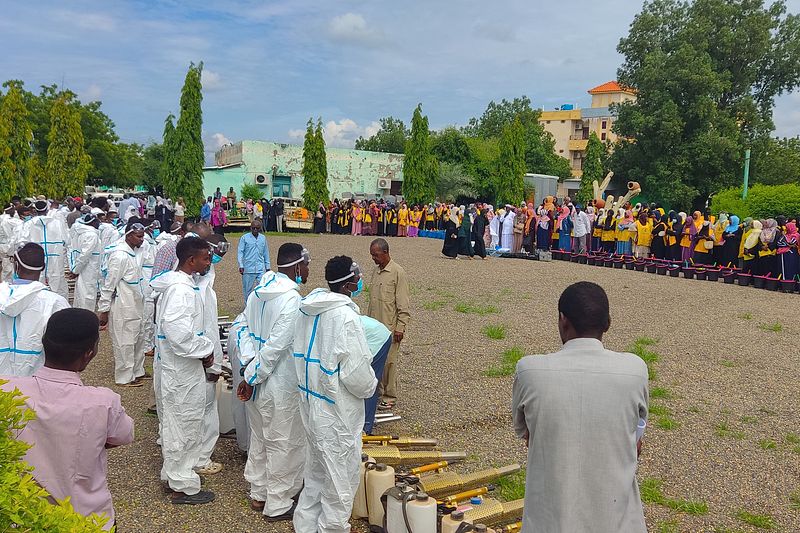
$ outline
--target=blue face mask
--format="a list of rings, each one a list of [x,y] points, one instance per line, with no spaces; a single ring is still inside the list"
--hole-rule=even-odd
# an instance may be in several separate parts
[[[153,238],[157,238],[160,234],[160,229],[153,229],[153,234],[152,232]]]
[[[222,257],[216,254],[213,254],[212,256],[211,263],[214,264],[215,264],[219,263],[222,259]]]
[[[31,215],[27,215],[24,217],[24,221],[28,221],[32,219],[32,216]]]
[[[296,275],[295,282],[299,285],[303,284],[303,281],[301,276],[300,275]]]
[[[362,293],[363,289],[363,279],[360,278],[357,283],[357,287],[355,291],[351,292],[351,298],[354,298],[358,296]]]

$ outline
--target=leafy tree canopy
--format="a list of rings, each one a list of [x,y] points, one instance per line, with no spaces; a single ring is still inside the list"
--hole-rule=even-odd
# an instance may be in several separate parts
[[[373,135],[366,139],[362,136],[355,141],[355,149],[379,152],[403,154],[405,150],[406,143],[410,136],[410,132],[402,121],[389,116],[385,118],[380,119],[380,129]]]

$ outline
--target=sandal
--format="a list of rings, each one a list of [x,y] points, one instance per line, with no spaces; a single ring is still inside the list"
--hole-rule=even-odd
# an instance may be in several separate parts
[[[261,501],[252,499],[250,501],[250,507],[251,509],[260,513],[263,512],[264,507],[265,505],[265,501]]]
[[[195,472],[201,475],[213,475],[218,473],[223,470],[223,464],[211,461],[206,465],[202,467],[195,469]]]
[[[178,492],[173,493],[170,497],[171,503],[176,504],[195,505],[209,503],[215,500],[215,494],[210,491],[204,491],[202,490],[193,495],[188,495],[184,493]]]
[[[394,408],[395,404],[394,402],[381,401],[378,406],[379,411],[380,410],[390,410]]]
[[[134,388],[141,387],[145,384],[141,381],[135,380],[133,381],[128,383],[122,384],[118,384],[119,387]]]

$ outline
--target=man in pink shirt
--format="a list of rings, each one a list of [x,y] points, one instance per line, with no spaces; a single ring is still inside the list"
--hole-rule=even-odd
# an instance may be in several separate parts
[[[54,313],[48,321],[42,340],[46,363],[30,377],[3,377],[9,381],[1,387],[8,391],[19,389],[26,398],[26,406],[35,411],[36,416],[17,436],[31,445],[24,460],[34,467],[33,476],[57,501],[70,496],[70,502],[78,513],[88,516],[94,513],[106,515],[109,519],[103,529],[109,529],[116,523],[111,494],[107,485],[107,449],[134,442],[133,420],[124,412],[119,395],[104,387],[83,386],[79,375],[98,352],[99,336],[99,321],[95,314],[87,310],[69,308]]]

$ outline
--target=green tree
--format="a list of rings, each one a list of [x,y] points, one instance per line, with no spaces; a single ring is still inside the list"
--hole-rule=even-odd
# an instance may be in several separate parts
[[[585,155],[583,161],[583,172],[577,197],[578,201],[585,205],[592,200],[594,195],[593,188],[593,181],[602,182],[605,174],[604,163],[606,156],[605,148],[595,132],[591,132],[586,148]]]
[[[80,115],[70,104],[69,95],[64,95],[56,100],[51,110],[51,127],[47,138],[48,142],[47,159],[45,167],[46,175],[43,192],[52,197],[74,196],[83,194],[86,180],[91,164],[91,159],[86,153],[84,146],[84,141],[80,123]]]
[[[403,163],[403,184],[402,188],[403,196],[409,204],[423,204],[432,200],[435,195],[436,180],[439,172],[439,165],[431,150],[430,135],[427,116],[423,116],[421,104],[417,105],[413,114],[412,121],[411,136],[406,144],[405,157]]]
[[[800,183],[800,137],[791,138],[765,138],[760,145],[752,147],[756,157],[751,161],[751,178],[754,182],[772,185],[791,183]]]
[[[439,166],[439,174],[436,186],[436,199],[443,202],[454,202],[459,198],[475,198],[477,191],[473,182],[473,178],[467,173],[461,165],[448,162],[441,162]]]
[[[303,166],[302,171],[304,182],[303,202],[307,210],[315,211],[320,202],[328,202],[329,194],[327,186],[327,162],[321,117],[318,121],[315,131],[313,121],[310,117],[304,141],[303,156]]]
[[[463,165],[469,163],[473,157],[469,146],[465,137],[459,130],[451,126],[443,129],[437,132],[433,132],[431,136],[431,150],[433,154],[439,162],[459,165]]]
[[[524,127],[517,116],[512,123],[504,126],[500,141],[500,148],[497,185],[497,199],[499,203],[507,203],[518,206],[524,199],[525,149]]]
[[[478,118],[471,118],[466,126],[461,130],[467,135],[472,137],[493,138],[499,138],[502,134],[505,126],[512,123],[516,118],[526,114],[533,113],[531,105],[531,100],[524,95],[509,101],[503,98],[499,104],[491,100],[482,116]]]
[[[385,118],[380,119],[380,128],[375,134],[368,138],[360,137],[355,141],[355,149],[389,153],[404,153],[406,142],[411,135],[403,122],[390,116]]]
[[[163,146],[163,150],[160,176],[164,191],[173,190],[177,181],[176,176],[177,169],[175,165],[176,150],[175,123],[175,117],[171,112],[166,118],[164,122],[164,127],[162,135]],[[174,196],[173,200],[178,198]]]
[[[143,177],[142,184],[152,190],[163,193],[163,177],[164,155],[164,149],[163,144],[157,143],[152,143],[143,148],[141,162],[141,169]]]
[[[165,137],[165,158],[169,160],[168,169],[172,170],[166,175],[164,191],[167,196],[173,199],[183,197],[186,204],[186,216],[198,216],[203,199],[202,169],[204,164],[204,147],[202,139],[202,89],[201,78],[203,63],[196,64],[191,63],[187,72],[180,99],[180,115],[173,133],[169,137],[169,143]]]
[[[16,167],[11,158],[12,151],[7,142],[8,130],[3,121],[0,121],[0,203],[5,206],[16,192],[17,181],[16,180]]]
[[[772,112],[775,97],[796,87],[800,76],[800,48],[797,37],[800,32],[800,17],[787,15],[783,0],[766,7],[762,0],[696,0],[692,3],[673,0],[654,0],[646,3],[631,25],[629,35],[620,41],[618,49],[625,59],[617,75],[620,83],[637,91],[637,100],[617,106],[618,117],[613,130],[622,137],[614,148],[612,167],[624,179],[640,181],[646,196],[680,208],[702,205],[708,195],[740,181],[745,146],[756,146],[773,129]]]
[[[10,164],[14,167],[10,174],[4,174],[3,180],[10,180],[4,187],[11,195],[30,196],[34,191],[30,165],[31,147],[33,135],[29,120],[29,113],[25,105],[19,85],[12,84],[3,99],[0,108],[0,137],[5,140],[6,147],[10,150],[8,155]],[[6,167],[7,173],[10,167]]]
[[[471,137],[466,139],[472,155],[471,161],[464,165],[464,169],[473,179],[473,183],[479,199],[493,203],[495,202],[497,193],[495,176],[497,175],[498,163],[500,153],[499,142],[497,138],[484,139],[477,137]]]

